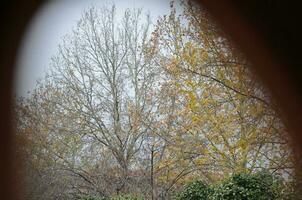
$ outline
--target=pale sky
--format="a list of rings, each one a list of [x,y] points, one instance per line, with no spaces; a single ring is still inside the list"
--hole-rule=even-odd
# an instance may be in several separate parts
[[[32,90],[35,86],[37,80],[43,77],[49,66],[51,56],[55,55],[63,36],[70,32],[80,18],[84,10],[92,6],[100,6],[113,1],[99,0],[54,0],[46,3],[38,10],[28,28],[23,38],[23,41],[20,47],[17,62],[17,68],[15,76],[15,93],[19,96],[26,96],[27,92]],[[143,12],[150,12],[152,18],[152,22],[155,23],[158,16],[169,13],[170,9],[170,0],[115,0],[114,2],[117,8],[117,12],[122,12],[127,8],[143,8]]]

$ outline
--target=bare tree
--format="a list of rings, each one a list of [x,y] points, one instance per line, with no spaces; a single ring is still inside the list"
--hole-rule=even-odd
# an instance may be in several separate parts
[[[136,155],[143,143],[149,128],[146,123],[142,123],[152,110],[152,97],[149,92],[153,90],[155,82],[155,72],[152,62],[152,58],[148,57],[144,51],[149,34],[150,20],[149,14],[142,20],[142,10],[126,10],[123,16],[117,16],[115,6],[109,7],[104,7],[100,9],[92,8],[85,12],[74,31],[64,39],[57,56],[53,57],[52,62],[54,69],[49,75],[50,79],[61,93],[60,99],[57,99],[55,113],[78,123],[77,133],[86,138],[98,143],[97,148],[107,148],[112,154],[121,170],[122,177],[119,185],[116,189],[117,193],[126,189],[132,159]]]

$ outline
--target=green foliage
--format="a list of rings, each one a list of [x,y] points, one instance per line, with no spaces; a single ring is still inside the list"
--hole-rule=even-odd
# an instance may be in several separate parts
[[[278,190],[281,182],[270,174],[265,172],[260,172],[253,174],[248,174],[242,173],[233,175],[231,177],[215,187],[214,186],[212,197],[213,200],[271,200],[280,198],[280,193]]]
[[[203,182],[198,180],[198,181],[191,182],[191,183],[187,185],[184,189],[177,197],[178,200],[195,200],[204,199],[204,200],[208,199],[210,194],[210,190],[208,186],[204,183]]]
[[[187,185],[181,193],[177,196],[176,200],[278,200],[291,199],[293,195],[288,192],[285,188],[284,182],[280,179],[266,172],[260,172],[252,174],[242,173],[236,174],[225,180],[219,184],[211,186],[208,186],[201,181],[196,181],[191,183]]]

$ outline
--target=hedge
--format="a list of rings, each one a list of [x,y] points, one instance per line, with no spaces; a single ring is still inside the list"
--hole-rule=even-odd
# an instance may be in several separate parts
[[[201,181],[195,181],[189,184],[177,195],[176,199],[179,200],[274,200],[291,199],[294,195],[290,193],[284,189],[284,183],[281,179],[274,176],[269,173],[265,172],[260,172],[252,174],[243,173],[235,174],[223,181],[215,185],[210,186],[206,184]]]

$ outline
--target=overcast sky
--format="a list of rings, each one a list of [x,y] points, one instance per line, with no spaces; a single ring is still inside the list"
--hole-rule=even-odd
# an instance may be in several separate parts
[[[16,80],[15,91],[18,96],[26,96],[27,92],[32,90],[35,86],[37,80],[43,77],[49,66],[51,56],[55,55],[63,36],[70,32],[80,18],[84,10],[92,6],[100,6],[113,1],[97,0],[58,0],[56,1],[49,1],[42,6],[35,15],[26,32],[23,39],[22,45],[20,46],[17,63],[17,71],[15,76]],[[170,9],[170,0],[115,0],[114,2],[117,8],[117,12],[122,12],[127,8],[143,8],[144,12],[150,11],[152,22],[156,22],[158,16],[168,13]]]

